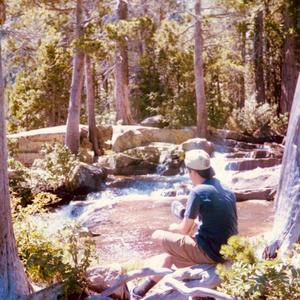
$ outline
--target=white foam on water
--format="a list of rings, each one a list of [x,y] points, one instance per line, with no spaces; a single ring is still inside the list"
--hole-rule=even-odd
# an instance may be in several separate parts
[[[182,184],[191,185],[191,182],[187,174],[166,177],[155,174],[156,175],[150,175],[140,176],[135,180],[129,181],[127,186],[118,188],[114,187],[95,193],[88,194],[85,201],[71,201],[68,205],[58,208],[55,212],[37,215],[32,217],[31,218],[39,228],[44,228],[43,231],[47,234],[52,234],[75,221],[84,224],[90,219],[95,219],[100,222],[104,207],[108,209],[120,201],[137,201],[151,199],[156,199],[159,201],[165,197],[161,195],[165,191],[172,190],[179,191]],[[232,177],[235,172],[226,170],[225,169],[227,162],[224,153],[215,152],[213,157],[211,160],[211,164],[216,173],[216,177],[223,183],[230,186]],[[253,174],[261,172],[261,169],[252,170]]]
[[[228,161],[226,161],[225,154],[223,153],[218,152],[214,152],[214,155],[211,160],[211,165],[215,171],[216,175],[215,177],[220,180],[220,181],[226,185],[230,185],[232,177],[235,172],[236,171],[233,171],[225,170],[226,164],[227,166]]]

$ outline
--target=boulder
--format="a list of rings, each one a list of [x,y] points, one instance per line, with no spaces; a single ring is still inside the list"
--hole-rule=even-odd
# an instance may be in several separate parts
[[[181,147],[181,146],[172,145],[174,146],[172,147],[166,148],[161,150],[160,163],[157,169],[157,173],[163,176],[173,176],[178,174],[181,173],[182,168],[184,164],[184,153]]]
[[[225,155],[226,158],[229,159],[245,158],[248,154],[248,152],[244,152],[238,151],[236,152],[232,152]]]
[[[95,266],[88,269],[86,273],[86,278],[88,282],[88,287],[92,290],[99,293],[113,285],[123,273],[122,267],[118,264],[113,264],[108,266]],[[113,299],[128,299],[130,298],[128,289],[125,283],[124,285],[118,288],[112,295]]]
[[[226,139],[224,142],[224,146],[225,145],[228,147],[230,147],[236,150],[239,150],[250,151],[254,149],[257,149],[262,147],[262,145],[258,144],[243,142],[238,141],[230,139]]]
[[[269,150],[268,151],[272,153],[272,157],[280,159],[282,159],[284,151],[284,145],[276,143],[266,143],[265,142],[264,147]]]
[[[115,175],[122,175],[126,176],[133,175],[142,175],[154,173],[156,172],[157,165],[151,162],[138,158],[133,157],[122,153],[118,153],[107,156],[99,158],[97,165],[107,168],[109,173]]]
[[[237,171],[241,171],[252,170],[258,168],[266,168],[274,166],[281,164],[281,160],[276,158],[264,158],[260,159],[245,159],[237,161],[232,161],[227,163],[225,167],[226,170]]]
[[[145,160],[155,164],[158,164],[160,159],[161,152],[160,147],[156,146],[156,145],[151,144],[147,146],[136,147],[136,148],[126,150],[124,153],[130,156]]]
[[[190,139],[181,144],[182,148],[185,152],[190,150],[197,149],[201,149],[205,151],[210,155],[212,154],[214,150],[214,146],[212,142],[210,142],[203,138],[192,138],[194,139]]]
[[[65,139],[66,126],[64,125],[62,126],[57,126],[51,127],[32,130],[9,135],[7,136],[9,143],[13,143],[14,151],[14,158],[22,163],[28,167],[32,165],[35,159],[39,159],[43,158],[43,154],[41,152],[41,148],[45,143],[52,144],[56,143],[63,144]],[[91,147],[87,139],[87,125],[80,125],[80,139],[82,143],[86,145],[86,147]]]
[[[196,137],[196,128],[175,129],[171,129],[165,128],[161,129],[152,127],[138,126],[126,125],[128,126],[118,126],[113,126],[112,146],[112,150],[116,152],[122,152],[129,149],[148,145],[154,142],[161,142],[175,144],[180,144],[189,139]]]
[[[245,157],[254,159],[269,158],[273,158],[275,157],[273,153],[270,151],[266,149],[256,149],[252,151],[247,153]]]
[[[72,171],[67,185],[68,189],[69,189],[75,193],[86,194],[90,192],[93,192],[101,190],[102,185],[107,176],[107,173],[105,169],[83,163],[79,163]]]
[[[97,127],[97,135],[99,143],[100,148],[108,150],[111,149],[111,142],[113,131],[113,129],[111,125],[100,125],[98,126]]]
[[[276,190],[279,182],[280,172],[281,167],[279,166],[269,168],[265,168],[262,173],[260,169],[248,171],[239,172],[234,175],[231,182],[230,186],[236,194],[238,201],[242,201],[254,199],[259,200],[273,200],[276,193]]]
[[[237,150],[232,147],[227,146],[223,144],[214,144],[214,147],[215,151],[223,153],[232,153],[237,152],[235,151]]]
[[[179,157],[175,158],[173,157],[169,157],[164,163],[158,166],[157,171],[158,174],[164,176],[172,176],[176,175],[180,173],[184,163]]]
[[[152,116],[145,119],[141,122],[141,125],[144,126],[149,127],[153,127],[162,128],[168,126],[168,122],[167,122],[165,117],[161,115],[155,115],[157,116]]]

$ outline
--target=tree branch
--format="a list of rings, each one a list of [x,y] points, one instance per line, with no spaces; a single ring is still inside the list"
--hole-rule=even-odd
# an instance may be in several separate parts
[[[155,275],[156,276],[164,276],[173,273],[173,270],[166,268],[160,268],[156,269],[150,268],[143,268],[143,269],[131,271],[126,274],[121,275],[114,285],[111,287],[103,291],[100,295],[100,296],[105,297],[111,295],[117,288],[130,281],[137,278],[146,277]]]
[[[59,296],[63,295],[64,293],[64,287],[62,283],[56,283],[46,288],[32,294],[25,298],[24,300],[40,300],[51,299],[55,299]]]
[[[172,287],[188,298],[189,297],[193,297],[191,298],[198,297],[210,297],[214,298],[218,300],[242,300],[242,299],[230,296],[221,292],[216,291],[208,288],[199,287],[193,288],[189,288],[185,286],[184,282],[178,280],[174,278],[171,278],[166,281],[166,285]]]

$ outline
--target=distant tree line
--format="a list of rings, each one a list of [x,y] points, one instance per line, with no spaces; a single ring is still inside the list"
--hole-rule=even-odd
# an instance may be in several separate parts
[[[300,40],[299,1],[246,0],[184,1],[119,1],[113,5],[108,1],[60,1],[8,0],[7,5],[7,34],[3,47],[6,85],[9,107],[9,121],[8,128],[10,132],[66,124],[69,132],[66,142],[71,148],[79,148],[78,124],[88,122],[90,126],[90,135],[97,153],[102,153],[96,146],[93,127],[100,123],[113,123],[134,124],[149,116],[161,113],[172,127],[198,125],[199,136],[206,136],[207,125],[220,128],[226,127],[252,133],[255,129],[243,122],[244,116],[253,112],[247,106],[255,99],[256,108],[265,104],[262,109],[268,117],[277,121],[279,128],[282,115],[290,111],[299,68],[299,46]],[[258,118],[253,123],[261,125],[267,121]]]

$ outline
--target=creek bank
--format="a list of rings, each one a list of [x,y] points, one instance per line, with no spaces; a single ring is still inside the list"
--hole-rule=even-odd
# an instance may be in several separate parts
[[[157,173],[164,176],[173,176],[182,173],[184,152],[193,149],[202,149],[211,154],[214,149],[232,150],[225,157],[226,164],[225,168],[232,171],[239,171],[233,176],[243,177],[242,171],[249,171],[259,168],[263,168],[265,174],[269,168],[280,164],[284,147],[279,144],[273,143],[255,144],[250,142],[261,141],[254,138],[230,131],[222,130],[210,130],[210,136],[214,143],[205,139],[196,138],[196,128],[174,129],[139,126],[124,126],[118,125],[116,126],[98,126],[98,135],[102,146],[110,153],[99,158],[98,162],[93,165],[89,164],[85,165],[81,164],[74,170],[67,186],[60,187],[54,193],[63,198],[62,204],[75,199],[83,199],[86,194],[105,188],[107,174],[117,176],[130,176],[152,174]],[[34,159],[43,157],[40,151],[43,143],[64,143],[65,126],[58,126],[49,128],[39,129],[8,136],[9,140],[14,142],[15,159],[20,159],[25,165],[30,165]],[[233,188],[236,192],[238,200],[259,199],[271,200],[274,196],[275,184],[268,186],[248,184],[245,188]],[[87,126],[80,125],[81,147],[88,154],[88,161],[92,160],[91,146],[88,140]],[[275,173],[273,182],[277,180]],[[220,166],[216,165],[217,173]],[[9,175],[13,177],[13,170]]]
[[[190,150],[195,148],[199,148],[211,153],[214,149],[223,152],[237,152],[240,148],[244,153],[256,149],[270,148],[270,152],[274,152],[272,148],[272,141],[258,139],[228,130],[212,129],[209,130],[209,142],[204,139],[196,138],[196,127],[191,127],[180,129],[149,127],[138,125],[101,125],[97,127],[97,134],[99,142],[99,147],[105,150],[111,150],[115,152],[125,152],[132,149],[151,145],[156,146],[155,143],[165,143],[177,147],[181,144],[180,148],[185,151]],[[51,144],[55,143],[64,144],[66,126],[55,126],[8,135],[9,144],[15,159],[21,162],[26,166],[31,166],[34,160],[42,157],[41,149],[43,144],[47,143]],[[87,125],[80,125],[80,148],[86,152],[89,162],[92,162],[92,148],[88,138],[88,129]],[[150,151],[149,148],[144,151]],[[281,153],[278,158],[282,157]],[[157,147],[160,150],[159,144]],[[191,141],[187,140],[194,139]]]

